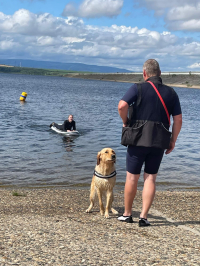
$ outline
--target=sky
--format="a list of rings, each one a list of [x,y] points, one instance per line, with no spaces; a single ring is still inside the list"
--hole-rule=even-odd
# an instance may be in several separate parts
[[[162,71],[200,71],[200,0],[109,0],[56,0],[0,0],[0,59],[28,59],[44,61],[52,61],[66,63],[80,63],[103,66],[109,66],[127,69],[133,71],[142,71],[143,64],[147,59],[154,58],[159,62]]]

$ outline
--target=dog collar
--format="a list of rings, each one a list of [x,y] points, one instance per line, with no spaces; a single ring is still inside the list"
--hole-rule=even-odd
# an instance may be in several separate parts
[[[113,172],[109,175],[105,175],[107,176],[102,175],[94,170],[94,175],[100,178],[111,178],[115,176],[117,174],[116,171]]]

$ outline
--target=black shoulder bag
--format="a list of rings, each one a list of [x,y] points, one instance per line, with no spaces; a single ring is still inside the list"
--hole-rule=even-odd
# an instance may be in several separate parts
[[[131,145],[135,146],[154,147],[165,149],[169,148],[169,144],[171,136],[171,132],[167,130],[164,126],[162,122],[146,121],[134,121],[133,116],[136,111],[137,113],[137,106],[140,104],[141,100],[141,84],[138,84],[138,96],[137,100],[134,104],[130,106],[128,116],[128,118],[130,121],[127,126],[122,128],[121,144],[125,146]],[[160,99],[166,112],[169,122],[169,126],[170,124],[170,119],[168,111],[162,98],[158,91],[152,82],[148,81],[153,87],[155,91]]]

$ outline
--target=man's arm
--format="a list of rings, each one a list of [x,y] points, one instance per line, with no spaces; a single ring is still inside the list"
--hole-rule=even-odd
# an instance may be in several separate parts
[[[173,117],[173,121],[172,134],[169,147],[166,151],[165,153],[168,154],[175,148],[175,143],[177,139],[181,129],[182,125],[182,114],[174,116]]]
[[[127,118],[128,113],[128,109],[129,107],[128,103],[122,100],[121,99],[118,105],[118,111],[123,123],[123,127],[126,127],[128,122],[128,116]]]

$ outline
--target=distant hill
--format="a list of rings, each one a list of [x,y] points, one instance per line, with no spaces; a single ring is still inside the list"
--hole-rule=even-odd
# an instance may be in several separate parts
[[[19,67],[39,68],[48,69],[56,69],[63,70],[80,71],[88,72],[105,73],[114,73],[118,72],[123,73],[128,73],[132,72],[126,69],[122,69],[113,67],[90,65],[79,63],[64,63],[48,61],[37,61],[33,60],[15,59],[0,59],[0,64],[9,65]]]

